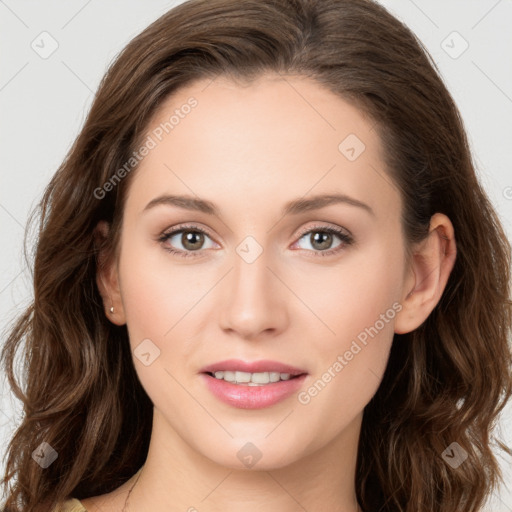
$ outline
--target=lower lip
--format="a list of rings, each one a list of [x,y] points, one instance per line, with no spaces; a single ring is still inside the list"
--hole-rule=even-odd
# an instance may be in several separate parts
[[[221,379],[217,379],[205,373],[201,374],[210,391],[220,400],[227,404],[238,408],[247,409],[259,409],[271,406],[289,397],[299,390],[308,374],[303,374],[297,377],[260,386],[248,386],[241,384],[233,384]]]

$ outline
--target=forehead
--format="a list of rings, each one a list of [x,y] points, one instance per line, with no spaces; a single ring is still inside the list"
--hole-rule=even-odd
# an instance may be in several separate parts
[[[361,111],[310,78],[297,76],[265,75],[250,83],[235,82],[226,77],[200,80],[178,90],[162,104],[147,127],[146,137],[151,138],[154,146],[140,163],[132,185],[140,209],[158,193],[176,191],[215,200],[220,205],[224,197],[235,210],[246,209],[248,205],[279,208],[287,199],[330,192],[344,193],[372,205],[377,211],[392,213],[389,209],[401,199],[384,167],[382,146],[372,120]]]

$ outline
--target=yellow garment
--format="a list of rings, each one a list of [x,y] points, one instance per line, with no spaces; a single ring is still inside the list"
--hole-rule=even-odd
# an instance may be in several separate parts
[[[88,512],[87,510],[77,498],[71,498],[55,508],[50,512]],[[138,477],[142,470],[143,466],[135,473],[134,477],[137,479],[134,481],[137,481]]]
[[[76,499],[70,499],[55,508],[52,512],[87,512],[87,511],[80,501]]]

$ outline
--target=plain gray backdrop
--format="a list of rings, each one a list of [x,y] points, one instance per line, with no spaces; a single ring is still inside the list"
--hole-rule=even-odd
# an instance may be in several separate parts
[[[4,340],[6,326],[28,303],[32,295],[31,276],[22,255],[24,228],[28,216],[80,130],[100,80],[114,56],[138,33],[167,10],[182,1],[86,0],[0,0],[0,220],[2,247],[0,255],[0,324]],[[499,214],[508,235],[512,240],[512,123],[512,0],[380,0],[386,7],[413,30],[429,50],[460,110],[469,136],[480,179]],[[7,388],[2,374],[0,412],[0,439],[2,455],[20,417],[20,405]],[[496,512],[512,511],[512,485],[501,487],[485,510]],[[498,432],[512,446],[512,405],[509,405],[502,416]],[[500,459],[507,483],[512,481],[512,459],[501,454]],[[4,470],[4,459],[0,464],[0,470]]]

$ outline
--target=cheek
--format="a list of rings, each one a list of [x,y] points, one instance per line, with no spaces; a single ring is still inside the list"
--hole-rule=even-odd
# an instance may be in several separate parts
[[[196,277],[192,271],[171,263],[164,250],[143,249],[127,242],[122,248],[122,255],[119,266],[121,292],[130,344],[132,351],[135,370],[142,385],[154,403],[168,411],[180,410],[187,398],[182,392],[174,377],[182,381],[180,372],[187,372],[185,368],[189,360],[189,352],[192,346],[187,340],[191,336],[189,320],[192,316],[194,307],[202,297],[198,294],[200,283],[190,282]]]
[[[376,392],[386,367],[394,332],[394,319],[402,307],[398,300],[403,264],[401,253],[376,244],[371,250],[357,255],[338,273],[338,279],[325,280],[325,298],[317,302],[318,311],[322,311],[323,319],[329,326],[331,333],[324,329],[325,335],[317,336],[315,355],[311,358],[311,344],[309,348],[310,359],[314,362],[314,375],[310,376],[304,392],[298,396],[298,401],[313,418],[331,417],[333,430],[360,412]]]
[[[315,270],[313,277],[307,277],[298,281],[297,291],[315,314],[322,322],[324,326],[317,322],[317,328],[321,328],[322,335],[317,335],[316,339],[323,353],[332,355],[333,350],[343,352],[349,348],[352,340],[357,339],[363,343],[367,339],[371,339],[369,331],[375,336],[380,335],[389,338],[393,331],[394,319],[400,306],[396,303],[400,297],[404,261],[400,245],[393,246],[390,239],[374,240],[362,250],[355,250],[346,254],[339,266]],[[309,272],[303,272],[306,277]]]
[[[141,249],[128,241],[123,246],[119,269],[120,273],[120,286],[129,334],[132,347],[145,338],[151,338],[161,349],[164,345],[164,341],[172,336],[173,332],[181,327],[180,320],[199,300],[198,292],[201,287],[196,273],[189,267],[176,265],[163,249],[151,247]],[[130,237],[135,240],[137,235]]]

